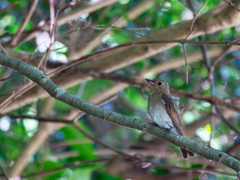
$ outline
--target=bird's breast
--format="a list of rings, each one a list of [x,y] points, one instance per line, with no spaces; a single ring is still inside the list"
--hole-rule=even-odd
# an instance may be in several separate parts
[[[170,129],[168,128],[172,127],[172,129],[171,131],[177,134],[179,134],[177,130],[167,112],[165,109],[165,106],[162,101],[161,103],[162,100],[160,100],[154,103],[150,103],[154,101],[149,101],[148,106],[148,110],[150,115],[155,123],[159,126],[163,128]]]

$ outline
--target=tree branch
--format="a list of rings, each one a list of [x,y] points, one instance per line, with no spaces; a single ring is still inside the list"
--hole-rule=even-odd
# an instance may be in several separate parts
[[[27,13],[24,17],[24,19],[19,27],[17,31],[14,35],[11,42],[10,41],[11,46],[16,46],[20,37],[24,30],[24,29],[32,16],[33,13],[36,8],[37,5],[39,0],[33,0],[33,1],[30,7],[28,12]]]
[[[215,150],[209,148],[201,144],[186,138],[182,136],[177,135],[171,132],[165,135],[165,130],[161,128],[155,126],[145,121],[138,119],[129,117],[107,110],[94,105],[87,102],[71,94],[60,88],[55,84],[46,76],[29,65],[21,61],[3,54],[0,54],[0,64],[7,67],[11,68],[20,72],[35,82],[48,92],[51,96],[69,105],[87,113],[88,114],[95,116],[107,121],[118,125],[143,131],[170,142],[180,147],[187,149],[200,155],[206,158],[222,164],[231,168],[237,172],[240,172],[240,162],[234,158],[222,152]]]

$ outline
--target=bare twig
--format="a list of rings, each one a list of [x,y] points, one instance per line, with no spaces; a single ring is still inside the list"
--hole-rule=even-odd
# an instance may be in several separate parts
[[[240,9],[233,3],[227,0],[222,0],[237,10],[240,11]]]
[[[0,79],[0,83],[2,81],[5,81],[17,76],[22,76],[22,74],[15,74],[17,75],[13,75],[11,76],[6,78]]]
[[[27,13],[24,17],[24,19],[21,24],[17,31],[13,37],[12,42],[11,40],[11,45],[14,46],[16,46],[20,37],[24,30],[24,29],[29,21],[34,11],[35,10],[39,0],[33,0],[33,1],[30,7],[28,12]]]
[[[194,14],[195,14],[194,10],[182,0],[179,0],[179,2],[180,2],[187,8]]]
[[[4,54],[9,55],[7,53],[1,44],[0,42],[0,48],[2,49],[3,53],[6,53]]]
[[[232,155],[235,153],[237,153],[240,148],[240,142],[238,142],[231,147],[226,150],[225,153]]]
[[[205,61],[205,63],[209,73],[210,75],[211,62],[209,57],[207,53],[207,49],[206,45],[201,45],[202,53],[203,53],[203,57]],[[209,141],[209,145],[210,147],[211,142],[214,137],[215,128],[214,125],[214,118],[216,118],[212,115],[210,120],[211,130],[211,136]],[[214,80],[213,78],[209,78],[210,88],[211,92],[211,96],[215,96],[215,91]],[[211,113],[214,114],[215,112],[215,106],[213,103],[211,106]],[[200,38],[201,41],[204,41],[206,37],[202,36]]]
[[[81,117],[86,114],[85,112],[81,112],[79,115],[72,120],[63,119],[51,118],[47,118],[39,116],[22,115],[18,115],[4,114],[0,114],[0,117],[4,117],[5,116],[9,117],[13,119],[29,120],[33,119],[36,120],[40,122],[48,122],[57,123],[72,124],[75,120],[80,118],[81,115]],[[118,96],[114,96],[109,99],[105,101],[100,103],[99,105],[98,103],[98,106],[102,106],[116,99],[117,97]]]
[[[30,82],[27,83],[27,84],[21,87],[18,91],[19,92],[14,93],[6,99],[0,104],[0,111],[10,104],[11,102],[20,96],[24,93],[28,91],[30,89],[36,85],[36,83]]]
[[[47,55],[49,51],[49,49],[48,47],[46,51],[39,62],[38,67],[37,65],[37,69],[38,71],[41,67],[44,61],[48,62],[47,61],[46,58],[47,60]]]
[[[192,32],[193,30],[193,26],[197,18],[202,10],[208,2],[210,0],[206,0],[206,2],[204,4],[199,10],[195,16],[191,25],[190,31]]]
[[[159,41],[155,39],[145,35],[143,35],[134,31],[136,31],[136,29],[130,29],[120,28],[115,26],[99,25],[92,25],[90,26],[94,29],[101,30],[112,29],[125,31],[139,36],[142,37],[152,40],[157,41]]]
[[[92,12],[102,7],[103,7],[107,6],[116,2],[118,0],[104,0],[93,4],[87,3],[85,5],[71,11],[71,13],[65,14],[61,13],[61,14],[57,21],[57,26],[60,26],[74,19],[75,18],[79,17],[83,14]],[[20,43],[30,40],[35,37],[38,32],[42,30],[39,28],[34,28],[36,29],[26,32],[24,37],[22,36],[20,41],[22,42]],[[63,9],[62,7],[60,12],[63,12],[66,8],[75,6],[83,2],[84,1],[78,1],[77,3],[69,2]],[[50,29],[48,23],[46,23],[46,26],[44,26],[44,30],[47,31]],[[46,22],[49,22],[49,19],[45,19],[47,20],[43,20]]]
[[[83,27],[79,29],[79,28],[71,30],[67,32],[61,36],[56,39],[58,41],[65,37],[66,36],[72,33],[76,32],[81,31],[90,27],[91,27],[90,23],[89,25]],[[55,48],[55,50],[56,50],[56,49]]]
[[[187,54],[184,43],[183,42],[182,46],[184,54],[185,59],[186,71],[186,84],[188,84],[188,67]]]
[[[218,112],[216,114],[219,118],[221,120],[226,124],[228,125],[231,130],[235,132],[239,137],[240,135],[240,131],[236,129],[233,125],[228,122],[228,120],[226,120],[224,116],[222,114],[218,108],[216,108],[216,112]]]
[[[235,60],[240,58],[240,56],[236,56],[238,57],[234,57],[227,60],[219,63],[217,66],[222,66],[232,62],[235,61]]]
[[[29,120],[33,119],[38,121],[41,122],[45,122],[60,123],[71,124],[72,122],[68,120],[64,119],[48,118],[43,117],[39,116],[22,115],[16,115],[4,114],[0,114],[1,118],[2,117],[6,116],[11,118],[14,119]]]
[[[6,180],[9,180],[8,176],[6,172],[0,163],[0,168]]]
[[[1,9],[0,8],[0,13],[1,13],[12,6],[17,5],[15,4],[19,4],[19,2],[15,1],[17,2],[12,2],[5,7]]]
[[[49,0],[50,8],[50,47],[49,45],[50,53],[50,57],[52,57],[53,53],[53,49],[54,49],[53,45],[55,38],[55,33],[54,29],[55,29],[54,27],[56,26],[55,17],[54,1],[55,0]],[[45,68],[44,69],[45,71]]]
[[[2,74],[1,77],[3,79],[8,78],[10,75],[11,77],[11,75],[13,71],[12,69],[8,68],[6,68]],[[0,84],[0,89],[2,87],[5,82],[6,81],[1,81]]]
[[[98,56],[98,55],[102,54],[118,49],[135,46],[151,45],[155,44],[174,43],[187,44],[200,45],[204,44],[211,45],[233,45],[240,46],[240,43],[232,42],[223,42],[225,41],[219,42],[204,42],[188,41],[184,39],[182,40],[170,40],[152,41],[145,41],[141,42],[127,43],[116,46],[109,48],[104,49],[91,54],[80,58],[76,60],[64,65],[57,68],[47,73],[48,76],[52,74],[58,73],[69,68],[74,66],[80,63],[82,63],[89,60],[94,57]]]
[[[231,50],[232,46],[227,46],[229,47],[226,47],[218,57],[213,61],[212,66],[216,66],[219,61]],[[239,42],[240,40],[239,36],[238,38],[233,41],[234,42]]]

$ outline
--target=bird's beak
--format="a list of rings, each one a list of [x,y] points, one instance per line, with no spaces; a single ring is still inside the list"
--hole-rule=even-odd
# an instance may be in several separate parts
[[[153,80],[147,79],[145,79],[148,83],[153,84],[155,84],[151,81]]]

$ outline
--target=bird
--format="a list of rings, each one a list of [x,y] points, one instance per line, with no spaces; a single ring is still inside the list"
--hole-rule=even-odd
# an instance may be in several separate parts
[[[155,124],[162,128],[166,129],[166,133],[171,131],[172,132],[179,135],[184,136],[184,132],[182,126],[182,121],[180,116],[175,105],[169,92],[169,87],[168,83],[167,83],[162,80],[154,79],[155,80],[145,79],[150,85],[151,94],[150,95],[148,99],[148,111],[153,120]],[[195,155],[193,152],[180,148],[180,150],[184,159],[187,159],[189,155],[189,157],[194,157]]]

